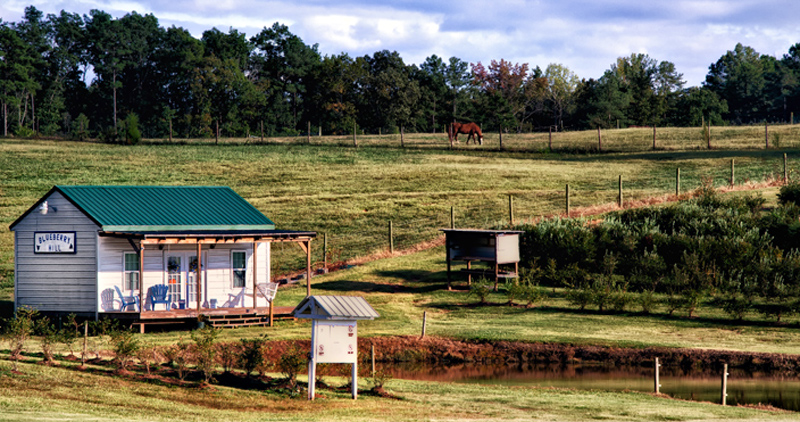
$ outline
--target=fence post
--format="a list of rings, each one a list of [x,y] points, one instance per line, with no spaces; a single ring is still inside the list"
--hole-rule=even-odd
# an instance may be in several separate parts
[[[724,406],[726,405],[727,391],[727,378],[729,374],[728,373],[728,365],[727,363],[723,365],[723,369],[721,385],[721,405]]]
[[[794,112],[791,112],[790,115],[790,124],[793,125],[794,123]]]
[[[404,128],[405,127],[401,126],[400,131],[400,135],[401,147],[404,148]]]
[[[310,121],[307,121],[307,143],[310,144],[311,144],[311,131],[310,133],[311,128]]]
[[[513,196],[509,193],[508,199],[509,215],[509,219],[510,225],[512,225],[513,227],[514,221],[513,202]]]
[[[680,195],[680,168],[679,166],[676,170],[676,191],[675,195],[678,196]]]
[[[328,252],[327,254],[328,247],[327,232],[326,232],[324,233],[323,234],[323,267],[326,271],[328,267]]]
[[[652,149],[655,150],[656,148],[656,127],[654,124],[653,129],[653,144]]]
[[[356,123],[354,123],[353,130],[353,141],[354,147],[358,148],[356,129]]]
[[[260,140],[263,144],[264,140],[264,132],[263,121],[260,121]]]
[[[769,122],[765,121],[765,149],[769,149],[768,128],[768,123]]]
[[[499,131],[499,149],[502,150],[503,150],[503,146],[502,131],[502,126]]]
[[[621,209],[623,206],[623,182],[622,177],[623,176],[619,175],[618,190],[618,205]]]
[[[548,148],[549,151],[552,151],[552,125],[550,125],[549,128]]]
[[[394,253],[393,232],[393,223],[390,219],[389,224],[388,231],[389,243],[389,247],[390,255]]]
[[[730,185],[733,187],[735,184],[735,162],[733,158],[731,159],[730,170]]]
[[[565,206],[566,212],[566,216],[569,217],[570,213],[570,197],[569,184],[566,184]]]
[[[375,375],[375,348],[374,344],[372,345],[371,346],[371,370],[372,376],[374,379]]]
[[[659,363],[659,358],[657,357],[655,358],[654,371],[654,391],[656,394],[660,394],[660,380],[659,367],[661,366]]]
[[[88,320],[84,322],[84,330],[83,349],[81,359],[81,366],[84,366],[85,364],[87,350],[88,330]]]
[[[788,184],[788,179],[787,160],[787,155],[785,152],[783,155],[783,172],[784,184]]]
[[[602,151],[602,145],[601,134],[601,130],[599,126],[597,130],[598,136],[598,151]]]
[[[427,311],[424,311],[423,316],[422,329],[421,338],[424,338],[426,334],[427,315]]]
[[[450,213],[450,227],[451,229],[455,229],[455,223],[454,210],[454,206],[451,206]]]

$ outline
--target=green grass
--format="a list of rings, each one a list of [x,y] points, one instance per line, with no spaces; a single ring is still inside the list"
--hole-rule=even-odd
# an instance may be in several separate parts
[[[730,421],[741,420],[796,420],[796,414],[791,412],[777,412],[667,399],[642,393],[628,392],[582,391],[555,388],[511,387],[390,380],[385,389],[400,400],[362,394],[354,402],[345,391],[320,390],[322,397],[310,403],[302,395],[292,398],[285,394],[258,390],[247,390],[218,386],[202,389],[191,387],[176,388],[155,380],[145,381],[110,374],[101,369],[78,371],[66,362],[57,368],[25,363],[21,365],[22,374],[12,374],[2,371],[7,362],[0,362],[0,421],[35,421],[48,420],[71,421],[100,420],[149,421],[197,421],[201,420],[272,421],[375,421],[493,420],[578,421],[597,419],[629,421],[684,420]],[[368,383],[362,381],[362,388],[368,387]]]

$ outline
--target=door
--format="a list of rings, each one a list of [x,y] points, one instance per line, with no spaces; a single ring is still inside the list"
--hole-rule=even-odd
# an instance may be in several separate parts
[[[196,308],[198,299],[197,290],[197,265],[198,261],[196,253],[188,252],[170,252],[166,258],[167,268],[167,282],[173,305],[180,309],[187,309]],[[206,270],[203,264],[201,271]]]

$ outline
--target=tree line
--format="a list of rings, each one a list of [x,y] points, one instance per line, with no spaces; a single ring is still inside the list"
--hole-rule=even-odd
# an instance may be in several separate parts
[[[397,52],[384,50],[356,58],[345,53],[326,55],[291,32],[287,26],[276,22],[250,38],[232,27],[227,33],[210,28],[198,40],[182,27],[163,28],[154,15],[131,12],[118,19],[99,9],[82,16],[64,11],[46,15],[30,5],[19,22],[0,22],[0,104],[4,136],[67,135],[76,138],[99,137],[110,141],[138,135],[139,124],[144,137],[193,137],[267,135],[296,135],[311,130],[329,134],[396,132],[402,127],[409,132],[441,132],[450,121],[476,121],[485,129],[517,132],[643,126],[691,126],[790,121],[800,98],[800,42],[779,59],[740,44],[711,64],[704,85],[688,88],[673,63],[638,54],[618,58],[600,78],[582,79],[562,64],[549,64],[544,68],[499,59],[486,64],[430,55],[421,65],[407,65]]]

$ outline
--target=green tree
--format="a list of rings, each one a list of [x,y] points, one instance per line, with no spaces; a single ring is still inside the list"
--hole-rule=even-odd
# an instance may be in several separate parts
[[[739,43],[714,63],[710,65],[709,72],[706,77],[705,85],[728,103],[729,111],[725,117],[737,123],[748,123],[764,119],[766,106],[763,95],[766,84],[762,56],[752,48]]]
[[[577,76],[565,66],[556,63],[548,65],[544,73],[544,77],[547,83],[546,92],[546,97],[550,104],[554,126],[563,127],[563,120],[565,113],[570,111],[574,103],[574,96],[579,80]]]

